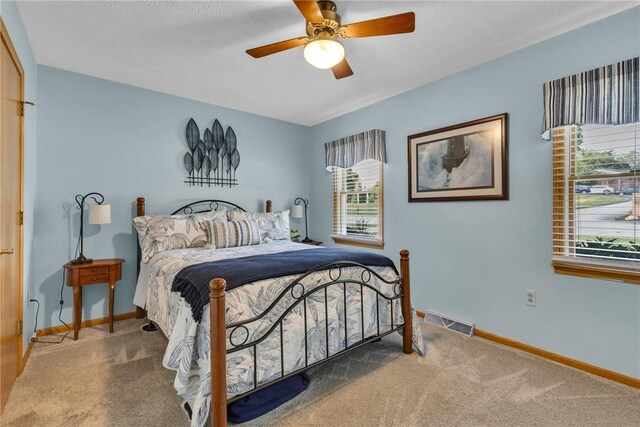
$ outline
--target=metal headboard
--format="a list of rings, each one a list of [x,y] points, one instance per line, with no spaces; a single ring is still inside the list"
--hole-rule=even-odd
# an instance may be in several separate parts
[[[222,208],[226,208],[228,210],[246,212],[246,210],[238,205],[227,201],[210,199],[208,200],[202,200],[190,203],[181,207],[172,213],[171,215],[182,214],[189,214],[206,212],[214,210],[215,211],[221,210]]]

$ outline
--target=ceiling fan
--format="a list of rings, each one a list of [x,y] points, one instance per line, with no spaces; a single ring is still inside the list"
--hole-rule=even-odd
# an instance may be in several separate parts
[[[313,66],[323,69],[331,68],[336,79],[341,79],[352,75],[353,71],[345,58],[344,48],[337,38],[357,38],[407,33],[413,32],[415,28],[415,13],[411,12],[343,25],[334,2],[325,0],[316,1],[304,0],[292,0],[306,19],[306,37],[299,37],[247,50],[248,54],[255,58],[259,58],[304,45],[304,58]]]

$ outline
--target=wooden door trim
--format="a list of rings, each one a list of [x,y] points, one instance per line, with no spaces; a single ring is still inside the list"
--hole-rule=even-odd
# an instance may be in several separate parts
[[[24,332],[23,303],[24,271],[24,226],[22,222],[19,231],[19,244],[18,255],[19,259],[18,274],[18,321],[22,322],[22,329],[18,337],[17,350],[17,363],[18,369],[17,376],[21,374],[24,368],[22,349]],[[25,81],[23,68],[4,22],[0,16],[0,38],[9,51],[10,55],[20,74],[20,103],[24,102]],[[20,179],[19,187],[20,211],[24,213],[24,113],[20,115],[20,142],[19,181]],[[24,111],[24,103],[20,107]]]

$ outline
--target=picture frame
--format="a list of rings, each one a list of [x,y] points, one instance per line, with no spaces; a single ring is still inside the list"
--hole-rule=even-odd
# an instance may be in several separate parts
[[[464,201],[483,200],[508,200],[508,113],[496,115],[424,132],[408,136],[408,202]]]

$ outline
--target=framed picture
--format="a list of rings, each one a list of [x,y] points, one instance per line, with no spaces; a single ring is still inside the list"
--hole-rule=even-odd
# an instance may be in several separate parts
[[[409,202],[484,200],[508,200],[507,129],[507,113],[408,136]]]

